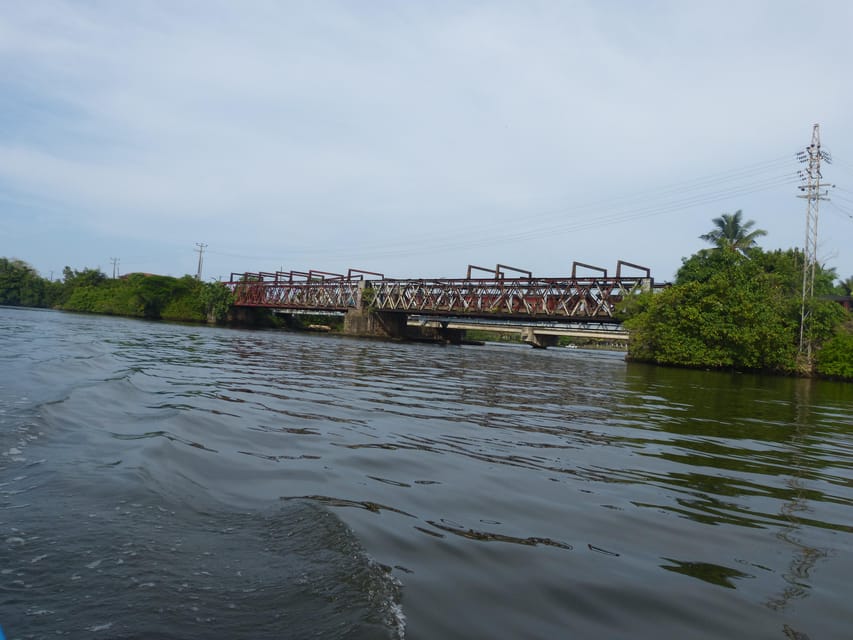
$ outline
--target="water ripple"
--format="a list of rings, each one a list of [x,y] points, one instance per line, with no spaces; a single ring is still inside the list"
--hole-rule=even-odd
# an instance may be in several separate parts
[[[28,601],[26,614],[0,599],[0,619],[49,620],[72,606],[51,599],[60,589],[39,571],[56,564],[73,589],[98,574],[100,594],[120,583],[139,598],[154,598],[164,583],[201,599],[218,575],[205,560],[205,548],[234,551],[225,529],[249,522],[239,542],[297,581],[302,579],[286,559],[257,546],[258,514],[276,504],[297,510],[275,536],[310,540],[317,514],[335,514],[402,589],[411,637],[561,637],[569,630],[578,637],[778,638],[788,632],[814,637],[845,637],[851,623],[846,595],[853,554],[853,397],[850,385],[745,375],[664,369],[624,363],[621,354],[552,349],[543,352],[513,347],[449,348],[258,331],[232,331],[62,314],[0,311],[0,544],[5,593],[20,597],[38,575],[44,602]],[[225,588],[209,608],[160,604],[207,630],[230,602],[251,612],[231,630],[266,614],[251,599],[274,587],[274,576],[255,561],[260,580],[231,575],[225,583],[254,591]],[[324,602],[363,593],[308,574],[301,585]],[[130,523],[135,549],[160,563],[148,571],[107,539]],[[117,497],[140,492],[182,517],[147,509],[145,518]],[[90,546],[60,553],[57,535],[64,530]],[[113,623],[98,636],[118,631],[121,616],[90,617],[85,629]],[[329,548],[312,548],[324,576]],[[215,501],[217,509],[177,509]],[[271,596],[263,607],[278,611]],[[161,547],[145,547],[146,535]]]

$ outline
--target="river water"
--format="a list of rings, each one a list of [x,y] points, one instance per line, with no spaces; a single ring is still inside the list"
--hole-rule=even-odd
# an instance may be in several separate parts
[[[853,638],[853,385],[747,375],[665,369],[625,363],[622,354],[564,349],[535,350],[515,346],[447,347],[265,331],[240,331],[0,307],[0,625],[8,638],[632,638],[796,638]]]

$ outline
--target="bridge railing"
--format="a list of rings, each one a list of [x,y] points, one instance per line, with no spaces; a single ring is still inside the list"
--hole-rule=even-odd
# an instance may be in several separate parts
[[[530,278],[401,280],[385,280],[369,283],[372,287],[372,309],[425,314],[449,314],[492,316],[510,316],[596,319],[604,321],[618,321],[616,307],[625,298],[654,288],[653,279],[645,277]]]

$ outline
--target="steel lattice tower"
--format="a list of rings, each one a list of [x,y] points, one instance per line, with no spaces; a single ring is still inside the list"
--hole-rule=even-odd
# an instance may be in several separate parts
[[[821,191],[822,186],[821,161],[831,163],[831,155],[821,149],[819,124],[813,124],[811,143],[806,149],[797,153],[797,159],[808,166],[798,172],[803,184],[799,188],[802,193],[798,197],[806,199],[807,203],[803,274],[801,318],[799,342],[800,353],[811,363],[812,347],[809,331],[811,301],[814,295],[814,283],[817,261],[819,202],[826,199],[827,190]]]

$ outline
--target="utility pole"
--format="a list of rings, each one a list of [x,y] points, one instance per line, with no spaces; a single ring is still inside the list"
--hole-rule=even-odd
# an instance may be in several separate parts
[[[118,274],[118,270],[117,267],[119,263],[119,258],[112,257],[114,258],[110,258],[110,260],[112,264],[112,278],[115,280]]]
[[[205,249],[208,245],[204,243],[195,243],[198,249],[194,250],[199,254],[197,276],[196,274],[196,279],[200,281],[202,277],[203,254]]]
[[[801,316],[799,344],[799,353],[804,357],[807,364],[811,366],[812,356],[812,343],[809,335],[811,308],[811,304],[814,294],[814,283],[817,260],[819,201],[828,199],[826,189],[820,190],[827,185],[821,185],[821,160],[831,164],[831,154],[821,150],[819,124],[813,124],[811,144],[802,151],[797,153],[797,159],[808,166],[798,172],[803,184],[798,187],[802,193],[796,196],[807,200],[806,229],[804,252]]]

